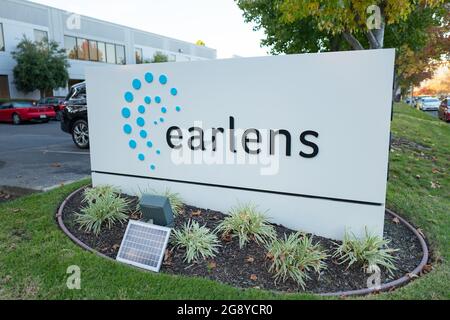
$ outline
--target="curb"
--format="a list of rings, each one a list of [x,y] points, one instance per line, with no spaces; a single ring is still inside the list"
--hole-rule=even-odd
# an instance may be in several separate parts
[[[327,297],[341,297],[360,296],[380,293],[390,291],[407,284],[412,281],[412,278],[421,274],[428,262],[429,258],[429,250],[425,240],[419,232],[407,221],[389,209],[386,209],[386,213],[391,215],[394,217],[399,219],[407,228],[411,230],[418,239],[422,247],[423,257],[421,263],[417,266],[415,270],[408,275],[406,275],[399,279],[385,284],[378,288],[336,292],[331,293],[317,294],[318,296]],[[58,224],[61,229],[74,243],[86,250],[110,261],[118,262],[117,261],[93,249],[75,237],[65,226],[63,220],[63,211],[68,201],[77,194],[77,193],[86,188],[86,185],[70,194],[63,202],[58,209],[56,217]]]
[[[18,197],[25,196],[41,192],[41,190],[32,189],[20,187],[12,186],[0,185],[0,191],[2,191]]]

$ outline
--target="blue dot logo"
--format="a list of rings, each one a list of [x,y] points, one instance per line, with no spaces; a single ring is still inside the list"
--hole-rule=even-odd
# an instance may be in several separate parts
[[[130,118],[131,114],[131,112],[129,108],[125,107],[121,110],[123,111],[121,112],[123,117],[126,119]]]
[[[162,75],[159,77],[159,81],[162,85],[166,85],[168,81],[168,79],[166,75]]]
[[[138,79],[134,79],[132,83],[133,88],[136,90],[140,90],[142,86],[142,84],[140,80]]]
[[[154,77],[152,73],[148,72],[150,73],[146,73],[145,76],[145,81],[148,83],[152,83],[154,81]]]
[[[139,117],[136,122],[138,123],[136,124],[140,127],[144,127],[145,125],[145,120],[141,117]]]
[[[134,98],[133,94],[130,92],[126,92],[124,96],[126,102],[130,103],[133,102]]]
[[[132,133],[132,127],[128,124],[127,124],[123,127],[123,131],[126,132],[124,133],[128,135]]]
[[[140,134],[141,138],[146,139],[148,135],[147,132],[148,131],[142,130],[141,129]]]
[[[129,80],[130,87],[128,92],[125,89],[124,97],[126,104],[119,109],[123,120],[125,118],[122,129],[125,135],[129,136],[127,140],[129,148],[135,150],[134,157],[141,162],[145,162],[152,172],[158,168],[155,159],[159,159],[162,152],[157,143],[151,140],[150,134],[156,134],[166,135],[156,126],[170,121],[169,115],[173,109],[180,113],[183,109],[176,104],[172,104],[172,100],[179,96],[180,92],[176,86],[172,85],[165,87],[169,82],[168,76],[165,74],[155,75],[151,72],[147,72],[138,77],[134,77]],[[155,110],[149,106],[154,102],[159,105]],[[159,108],[160,112],[159,119],[157,113]],[[149,149],[154,149],[148,154]],[[154,111],[157,115],[152,115]],[[164,98],[164,105],[162,103]],[[140,138],[144,139],[142,142]]]

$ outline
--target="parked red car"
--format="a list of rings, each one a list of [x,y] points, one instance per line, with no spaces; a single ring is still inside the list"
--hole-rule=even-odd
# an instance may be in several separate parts
[[[36,105],[32,102],[24,101],[13,101],[0,104],[0,122],[11,122],[16,125],[18,125],[25,121],[38,120],[44,122],[48,122],[51,118],[55,118],[56,114],[53,107],[45,106],[41,107]]]
[[[56,118],[57,120],[61,120],[61,113],[62,111],[65,107],[64,103],[65,101],[65,97],[46,97],[48,98],[43,98],[39,100],[37,104],[39,107],[43,107],[47,106],[53,108],[56,114]]]
[[[439,118],[444,121],[450,121],[450,98],[447,98],[442,101],[442,102],[439,109]]]

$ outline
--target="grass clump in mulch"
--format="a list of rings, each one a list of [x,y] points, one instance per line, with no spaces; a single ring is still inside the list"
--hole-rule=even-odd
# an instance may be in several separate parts
[[[396,268],[394,263],[397,258],[393,255],[399,250],[389,248],[390,240],[371,234],[366,229],[366,235],[364,239],[359,239],[354,235],[346,232],[342,243],[337,245],[337,247],[333,256],[339,259],[341,264],[347,264],[349,268],[356,263],[360,265],[366,273],[370,273],[379,272],[383,266],[391,275]]]
[[[309,272],[314,271],[318,274],[328,266],[324,262],[328,255],[321,247],[319,243],[314,244],[312,238],[302,233],[294,233],[289,236],[285,235],[285,239],[275,239],[267,246],[268,250],[268,256],[272,262],[269,272],[273,273],[276,281],[281,281],[286,282],[289,277],[303,288],[305,288],[306,280],[310,279]]]
[[[172,240],[175,249],[180,248],[184,249],[186,253],[185,261],[189,264],[200,259],[214,258],[218,252],[218,248],[220,247],[220,243],[216,235],[205,226],[200,226],[198,222],[189,220],[183,228],[179,230],[174,230]]]
[[[96,235],[99,235],[105,225],[109,230],[117,222],[123,223],[128,220],[128,216],[126,213],[129,205],[128,201],[120,196],[117,190],[109,186],[101,186],[96,188],[89,188],[84,191],[83,203],[85,203],[85,205],[78,214],[77,212],[75,220],[79,225],[80,228],[88,232],[92,232]]]
[[[239,241],[240,248],[242,248],[251,240],[255,241],[260,244],[266,244],[276,238],[276,233],[274,227],[269,224],[266,216],[258,211],[256,206],[251,204],[243,204],[245,205],[240,205],[231,209],[228,216],[221,222],[217,228],[217,231],[222,233],[223,238],[232,237],[232,238],[237,237]]]

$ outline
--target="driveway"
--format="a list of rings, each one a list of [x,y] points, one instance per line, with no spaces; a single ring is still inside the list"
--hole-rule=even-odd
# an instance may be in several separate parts
[[[0,124],[0,187],[16,187],[43,191],[62,184],[82,179],[90,175],[90,160],[89,151],[79,149],[75,147],[70,136],[60,130],[60,122],[51,122],[45,124],[39,123],[16,126],[8,124]]]

